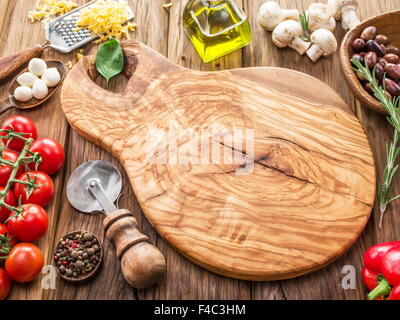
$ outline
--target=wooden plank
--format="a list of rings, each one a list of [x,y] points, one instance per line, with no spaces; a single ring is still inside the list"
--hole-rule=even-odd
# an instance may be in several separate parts
[[[361,281],[360,271],[363,253],[367,247],[378,242],[399,239],[399,202],[394,203],[386,215],[384,231],[377,231],[378,212],[374,212],[374,216],[368,224],[359,241],[349,250],[347,254],[329,267],[305,277],[281,282],[250,282],[234,280],[215,275],[196,266],[184,259],[155,234],[151,226],[143,217],[130,188],[125,182],[121,205],[134,211],[140,218],[142,229],[149,234],[166,255],[168,264],[168,273],[161,285],[145,290],[135,291],[124,285],[118,270],[114,270],[113,253],[111,247],[106,261],[113,264],[102,271],[103,276],[95,279],[93,286],[87,285],[75,287],[58,282],[56,291],[41,291],[39,279],[30,285],[16,285],[11,295],[10,299],[37,299],[42,298],[77,299],[96,298],[126,299],[193,298],[216,299],[220,298],[257,299],[360,299],[365,297],[366,291]],[[374,150],[379,178],[385,164],[384,153],[384,144],[391,138],[391,130],[387,124],[385,118],[361,107],[354,99],[345,84],[339,68],[338,56],[322,60],[316,66],[289,49],[280,50],[274,47],[270,39],[270,35],[257,26],[255,19],[259,7],[264,0],[243,0],[243,4],[253,27],[253,43],[242,52],[237,52],[206,65],[201,63],[197,55],[181,29],[181,13],[185,1],[173,0],[174,5],[170,10],[160,9],[161,4],[170,0],[147,1],[143,0],[129,0],[138,18],[138,38],[181,65],[202,70],[211,70],[236,67],[245,66],[276,66],[292,68],[315,76],[332,86],[356,112],[366,131]],[[96,147],[85,141],[72,132],[68,135],[68,129],[58,103],[58,97],[54,97],[40,109],[29,112],[20,113],[32,118],[38,125],[41,135],[59,139],[64,143],[70,160],[63,173],[58,175],[56,179],[58,193],[48,210],[52,219],[50,231],[40,243],[48,257],[54,246],[54,234],[60,235],[74,228],[84,228],[102,234],[100,224],[102,217],[85,217],[70,208],[66,200],[63,188],[65,179],[76,166],[85,160],[96,159],[114,160]],[[2,56],[43,41],[43,32],[40,23],[32,25],[26,21],[27,11],[33,7],[34,0],[16,0],[5,10],[7,0],[1,0],[0,5],[0,20],[3,24],[0,30],[0,52]],[[360,13],[363,19],[383,12],[398,9],[400,5],[400,0],[375,1],[366,0],[361,3]],[[343,276],[341,270],[344,265],[353,265],[357,271],[356,290],[343,290],[339,284]],[[282,7],[305,9],[312,0],[280,0]],[[49,56],[66,61],[73,60],[73,55],[65,56],[52,51]],[[338,26],[335,33],[340,41],[345,32]],[[113,89],[119,91],[123,90],[123,84],[112,83]],[[2,82],[0,92],[5,98],[7,86]],[[103,285],[104,281],[113,283],[112,289]],[[395,184],[395,192],[398,192],[399,178]],[[84,49],[88,52],[95,50],[90,46]]]
[[[173,249],[169,249],[167,253],[167,266],[168,274],[165,281],[165,285],[159,288],[160,296],[167,299],[249,299],[251,296],[250,287],[250,283],[227,278],[214,274],[199,267],[193,264],[178,254]],[[187,37],[182,27],[182,13],[187,1],[172,0],[173,6],[169,9],[168,58],[176,63],[185,67],[200,70],[215,70],[242,67],[242,54],[241,50],[232,53],[213,62],[206,64],[203,63]],[[143,298],[149,298],[146,294]],[[244,4],[240,1],[240,5]]]
[[[105,247],[105,256],[103,267],[99,275],[90,282],[77,286],[58,280],[57,285],[57,290],[46,294],[44,298],[59,299],[137,299],[138,294],[145,294],[133,289],[125,282],[120,271],[119,263],[116,259],[113,246],[103,238],[102,220],[105,216],[99,215],[85,215],[70,207],[64,193],[62,201],[63,205],[61,210],[56,239],[70,231],[80,229],[92,231],[102,239]],[[152,241],[162,250],[163,254],[167,255],[167,250],[171,250],[158,236],[143,215],[130,186],[129,181],[118,161],[108,154],[79,136],[76,132],[71,131],[69,138],[69,152],[68,156],[70,160],[67,166],[67,178],[75,168],[85,161],[99,159],[110,161],[118,166],[123,176],[123,185],[122,196],[119,202],[119,207],[131,210],[138,219],[140,228],[145,234],[149,235]],[[148,2],[144,0],[138,1],[132,0],[128,2],[136,15],[135,21],[138,25],[137,32],[131,36],[148,43],[155,49],[166,54],[167,50],[168,14],[157,1]],[[126,80],[121,76],[109,83],[111,90],[115,92],[121,92],[125,89]],[[158,291],[164,284],[146,290],[148,295],[158,298]],[[85,50],[88,55],[95,52],[97,45],[90,45]]]
[[[7,18],[9,8],[10,0],[4,0],[0,2],[0,35],[2,35],[3,28],[4,28],[6,24],[8,19]]]
[[[393,226],[397,221],[387,222],[386,229],[377,236],[376,221],[372,218],[359,240],[344,256],[327,268],[304,277],[281,282],[285,298],[290,299],[361,299],[365,297],[366,291],[362,283],[360,271],[362,264],[362,257],[365,250],[379,239],[389,241],[398,238],[399,234]],[[326,82],[336,90],[355,111],[355,100],[348,89],[341,74],[338,53],[327,59],[323,59],[315,65],[307,57],[300,57],[291,49],[278,49],[271,43],[271,34],[266,32],[256,25],[255,19],[259,6],[265,1],[259,0],[248,0],[246,9],[253,24],[253,44],[244,51],[244,64],[249,66],[268,65],[275,65],[300,71],[305,72]],[[358,106],[357,111],[375,149],[375,154],[381,155],[375,158],[378,164],[378,169],[381,173],[384,156],[382,138],[390,133],[384,120],[381,116],[369,111],[365,111]],[[361,5],[360,14],[363,19],[380,13],[398,8],[400,2],[395,0],[385,2],[363,1]],[[342,267],[347,265],[354,266],[357,273],[356,290],[344,290],[340,285],[343,276]],[[278,1],[285,8],[297,8],[304,11],[312,1],[288,1]],[[345,33],[339,25],[334,32],[340,44]],[[270,284],[265,283],[260,286],[253,287],[253,292],[257,294]],[[320,287],[323,282],[325,287]]]
[[[31,24],[26,17],[28,10],[34,6],[35,1],[31,0],[23,1],[19,0],[14,2],[9,6],[2,33],[2,41],[0,45],[0,51],[2,56],[13,53],[36,44],[44,43],[44,31],[41,23]],[[1,120],[13,114],[20,114],[29,117],[37,124],[39,137],[49,137],[57,140],[68,149],[67,137],[68,133],[68,127],[63,114],[60,108],[59,99],[59,93],[57,93],[47,102],[39,108],[31,111],[14,111],[2,116]],[[55,176],[56,195],[50,205],[46,208],[50,218],[49,230],[46,235],[37,243],[44,253],[46,264],[50,259],[52,248],[52,240],[56,231],[58,214],[61,203],[66,167],[62,171]],[[40,299],[42,290],[41,281],[41,277],[39,277],[29,285],[23,285],[15,284],[9,299]],[[45,59],[53,59],[66,61],[67,57],[49,49],[45,54]],[[3,97],[7,88],[7,84],[4,84],[1,90]]]

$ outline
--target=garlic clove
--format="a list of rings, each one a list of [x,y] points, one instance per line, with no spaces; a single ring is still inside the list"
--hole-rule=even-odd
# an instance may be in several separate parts
[[[32,91],[34,97],[39,100],[44,99],[48,94],[48,88],[46,84],[43,80],[39,79],[35,81],[33,86]]]
[[[37,76],[29,72],[26,72],[22,74],[17,78],[17,82],[22,86],[24,86],[32,88],[35,80],[39,79],[38,78]]]
[[[58,72],[57,68],[50,68],[46,70],[42,76],[42,80],[45,82],[48,87],[53,87],[57,86],[61,79],[60,73]]]
[[[31,88],[26,86],[19,86],[21,87],[17,87],[14,92],[14,96],[16,100],[22,102],[26,102],[32,99],[33,97],[33,93]]]
[[[45,61],[41,59],[37,58],[33,58],[29,63],[28,68],[31,73],[37,76],[42,76],[43,74],[47,69],[47,65]]]

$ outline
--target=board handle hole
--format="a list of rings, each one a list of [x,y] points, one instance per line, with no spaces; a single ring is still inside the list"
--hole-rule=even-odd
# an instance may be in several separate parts
[[[99,86],[108,91],[115,93],[124,93],[129,80],[134,74],[136,70],[138,63],[138,59],[135,53],[129,50],[123,49],[124,53],[125,60],[125,64],[124,69],[122,73],[112,78],[108,84],[104,78],[100,75],[96,68],[95,61],[95,56],[88,56],[84,57],[84,62],[87,73],[91,80]]]

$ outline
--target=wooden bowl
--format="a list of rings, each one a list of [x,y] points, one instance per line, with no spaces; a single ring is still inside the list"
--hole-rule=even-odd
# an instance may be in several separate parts
[[[364,29],[369,26],[374,26],[378,28],[378,34],[382,34],[388,37],[389,43],[394,45],[400,48],[400,11],[392,11],[364,21],[359,25],[349,31],[343,39],[340,51],[340,57],[342,70],[343,70],[345,79],[352,93],[361,104],[375,111],[385,114],[387,114],[386,110],[381,106],[380,102],[364,89],[360,81],[353,70],[350,59],[353,53],[352,44],[355,39],[360,37],[361,34]]]
[[[102,265],[103,261],[103,246],[100,240],[93,233],[86,231],[81,230],[77,231],[73,231],[61,237],[64,238],[77,233],[80,232],[88,233],[92,235],[97,241],[99,245],[100,249],[100,260],[94,270],[93,270],[89,273],[82,276],[78,278],[74,278],[68,277],[63,274],[61,274],[57,266],[56,265],[56,270],[59,276],[63,279],[69,282],[78,284],[93,278],[97,273]],[[56,246],[53,256],[55,256],[57,248]],[[56,245],[58,246],[59,241]]]

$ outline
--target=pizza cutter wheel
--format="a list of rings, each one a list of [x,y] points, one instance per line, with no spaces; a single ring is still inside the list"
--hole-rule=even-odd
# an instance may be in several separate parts
[[[119,197],[122,187],[122,179],[119,170],[112,164],[108,162],[99,160],[87,162],[79,166],[72,174],[69,179],[67,186],[67,197],[71,205],[79,211],[87,213],[101,211],[105,213],[106,217],[103,221],[103,225],[106,237],[114,242],[117,256],[120,260],[122,273],[127,281],[132,287],[139,288],[145,288],[151,285],[160,279],[163,275],[165,271],[165,259],[159,250],[149,242],[149,238],[138,230],[138,226],[137,221],[128,210],[118,209],[114,203]]]

